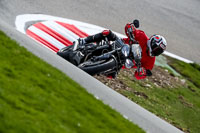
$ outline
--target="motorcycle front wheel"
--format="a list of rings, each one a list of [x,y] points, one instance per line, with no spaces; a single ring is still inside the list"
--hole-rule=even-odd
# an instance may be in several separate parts
[[[110,70],[116,67],[116,63],[115,59],[112,58],[108,60],[96,61],[98,62],[87,61],[79,65],[78,67],[89,74],[93,76],[94,75],[99,74],[106,71]]]

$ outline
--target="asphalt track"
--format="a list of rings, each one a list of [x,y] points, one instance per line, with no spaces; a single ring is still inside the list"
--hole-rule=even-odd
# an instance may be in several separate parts
[[[174,0],[168,1],[162,0],[158,1],[148,0],[142,0],[138,1],[134,0],[108,0],[110,1],[104,0],[95,1],[89,0],[53,0],[55,1],[43,0],[0,0],[0,29],[4,30],[8,35],[15,39],[32,52],[49,63],[66,73],[73,79],[84,86],[90,92],[102,99],[105,103],[110,105],[126,116],[135,123],[139,125],[148,132],[156,133],[173,132],[181,132],[177,129],[158,118],[127,99],[89,76],[86,80],[87,74],[75,68],[72,70],[65,67],[67,66],[71,67],[71,65],[43,47],[42,47],[32,40],[28,38],[14,29],[15,27],[14,23],[16,15],[31,13],[39,13],[73,19],[105,27],[120,33],[124,33],[124,26],[127,22],[131,22],[135,17],[141,21],[141,29],[145,31],[148,36],[155,34],[161,34],[166,37],[168,44],[167,50],[173,53],[188,59],[198,62],[200,62],[199,54],[200,47],[199,42],[200,38],[200,14],[199,10],[200,0]],[[78,70],[79,74],[75,75],[75,74]],[[96,84],[89,84],[94,83]]]
[[[191,60],[200,63],[200,44],[199,46],[200,38],[200,14],[199,10],[200,2],[199,0],[169,0],[171,1],[161,0],[158,1],[154,0],[139,0],[141,1],[133,0],[100,0],[96,1],[92,0],[55,0],[51,1],[47,0],[0,0],[0,18],[11,26],[14,27],[15,16],[22,14],[33,13],[39,13],[56,16],[77,20],[105,27],[120,33],[124,33],[124,26],[127,22],[131,22],[135,17],[141,21],[141,27],[140,29],[144,30],[147,34],[149,36],[153,34],[160,34],[166,37],[168,44],[167,51]]]

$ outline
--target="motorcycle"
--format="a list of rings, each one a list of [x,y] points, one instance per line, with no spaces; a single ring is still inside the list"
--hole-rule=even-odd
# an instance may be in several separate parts
[[[124,65],[127,68],[132,68],[135,64],[138,68],[139,70],[140,66],[140,61],[142,57],[142,52],[141,48],[139,44],[134,44],[130,45],[124,44],[124,43],[121,39],[117,37],[117,39],[111,43],[106,39],[97,44],[92,43],[88,44],[86,44],[83,46],[78,46],[73,45],[66,47],[63,48],[57,52],[57,54],[86,72],[91,75],[102,74],[107,76],[111,76],[115,77],[115,76],[120,70]],[[137,27],[138,26],[139,28],[139,21],[138,24],[134,21],[132,24]],[[130,39],[134,40],[134,37]],[[77,47],[75,51],[74,47]]]

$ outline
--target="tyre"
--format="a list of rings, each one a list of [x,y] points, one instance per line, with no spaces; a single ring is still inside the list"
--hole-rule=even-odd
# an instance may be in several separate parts
[[[90,61],[85,62],[79,65],[78,67],[84,71],[91,75],[99,74],[100,73],[114,68],[115,66],[116,68],[116,62],[112,57],[110,60],[106,61],[106,60],[94,62]]]
[[[65,47],[63,48],[58,51],[57,54],[65,59],[69,61],[69,55],[72,51],[73,47],[73,45],[69,45],[71,46]]]

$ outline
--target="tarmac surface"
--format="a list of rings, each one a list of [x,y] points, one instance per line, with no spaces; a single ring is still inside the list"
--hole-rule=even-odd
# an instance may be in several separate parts
[[[12,1],[4,0],[0,0],[0,21],[4,21],[14,28],[15,16],[22,14],[34,13],[38,13],[62,17],[81,21],[101,26],[123,34],[124,34],[124,27],[127,22],[131,22],[135,18],[140,20],[141,25],[140,29],[145,31],[149,37],[154,34],[160,34],[164,36],[168,42],[167,51],[183,57],[190,60],[200,63],[200,44],[199,46],[200,38],[200,11],[199,13],[200,1],[198,0],[172,0],[168,1],[162,0],[157,1],[155,0],[139,0],[141,1],[133,0],[100,0],[96,1],[92,0],[56,0],[52,1],[46,0],[10,0]]]

